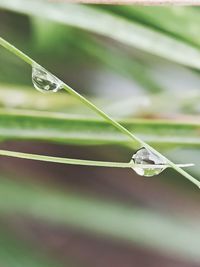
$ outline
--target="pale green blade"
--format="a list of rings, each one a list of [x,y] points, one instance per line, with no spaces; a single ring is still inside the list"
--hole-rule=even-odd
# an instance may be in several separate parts
[[[200,69],[200,53],[198,49],[181,41],[175,39],[148,27],[139,24],[135,22],[131,22],[114,14],[110,14],[105,11],[96,9],[88,6],[78,5],[72,5],[60,2],[52,3],[51,1],[33,0],[1,0],[0,5],[1,8],[33,16],[36,16],[59,22],[59,23],[66,24],[106,36],[121,42],[125,44],[144,51],[176,62],[194,68]]]

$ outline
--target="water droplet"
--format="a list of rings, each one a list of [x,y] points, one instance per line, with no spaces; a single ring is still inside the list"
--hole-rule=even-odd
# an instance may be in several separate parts
[[[56,92],[61,89],[62,89],[62,82],[53,75],[46,70],[40,66],[35,64],[32,68],[32,81],[35,88],[39,91],[43,93],[52,92]]]
[[[161,158],[149,150],[143,147],[144,148],[139,149],[133,156],[133,162],[136,164],[141,164],[146,165],[144,168],[144,166],[138,167],[140,166],[134,167],[133,166],[133,170],[139,175],[149,177],[157,175],[161,173],[167,166],[167,165],[166,161],[162,158]],[[147,165],[151,165],[149,168]],[[156,165],[159,165],[157,168]],[[163,167],[159,166],[162,165],[163,165]],[[155,166],[151,166],[153,165],[155,165]]]

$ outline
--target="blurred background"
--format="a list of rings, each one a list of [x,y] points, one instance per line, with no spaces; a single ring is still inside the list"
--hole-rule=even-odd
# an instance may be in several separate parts
[[[200,109],[200,74],[200,10],[196,7],[154,7],[70,5],[60,1],[24,0],[0,0],[0,35],[30,56],[77,91],[85,96],[112,117],[118,120],[134,133],[176,163],[195,163],[195,167],[188,169],[190,173],[199,179]],[[0,157],[0,267],[68,266],[87,267],[171,266],[182,267],[200,266],[200,207],[200,193],[198,188],[172,169],[168,169],[160,175],[150,178],[138,176],[132,170],[121,169],[73,166]],[[64,157],[108,161],[128,162],[134,153],[140,146],[131,144],[129,140],[74,98],[63,91],[56,94],[43,94],[34,89],[31,80],[31,67],[0,46],[0,148],[17,151]]]

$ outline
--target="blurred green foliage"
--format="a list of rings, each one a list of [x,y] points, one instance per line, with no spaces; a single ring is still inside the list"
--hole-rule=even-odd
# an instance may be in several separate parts
[[[0,0],[0,34],[82,93],[91,98],[107,112],[119,120],[145,140],[153,144],[176,162],[196,162],[196,167],[190,171],[199,177],[200,169],[198,161],[199,155],[199,89],[200,47],[199,9],[190,7],[153,7],[68,5],[60,2],[51,3],[50,1]],[[78,169],[78,176],[82,178],[75,186],[62,181],[73,175],[69,168],[62,171],[61,167],[47,168],[47,173],[36,165],[32,167],[20,160],[17,164],[9,159],[2,159],[1,169],[2,175],[0,189],[0,213],[1,217],[0,248],[0,266],[51,266],[49,262],[56,262],[56,266],[63,265],[62,259],[44,249],[36,256],[41,248],[36,249],[33,239],[29,238],[20,230],[22,237],[9,230],[5,223],[20,215],[35,219],[49,228],[53,225],[74,228],[84,232],[121,243],[127,242],[146,249],[152,249],[158,253],[188,262],[188,267],[200,263],[200,256],[198,235],[200,231],[198,226],[199,212],[198,204],[199,196],[197,189],[175,174],[169,171],[155,179],[147,180],[128,173],[105,173],[97,168],[91,173],[84,168]],[[46,96],[34,91],[31,82],[31,70],[25,64],[0,47],[0,128],[1,148],[24,148],[27,140],[29,151],[40,151],[41,141],[45,143],[45,153],[58,153],[62,144],[63,153],[74,153],[78,157],[125,160],[133,153],[128,143],[123,137],[68,95],[59,94]],[[96,195],[90,186],[93,182],[98,188],[99,176],[106,191]],[[50,171],[55,178],[61,177],[54,188],[55,182],[49,181]],[[77,265],[76,256],[63,264]],[[113,188],[117,187],[118,182],[120,188],[117,195],[112,195]],[[119,198],[123,193],[131,196],[129,200]],[[23,183],[23,179],[30,180],[33,176],[35,181]],[[43,187],[36,178],[38,175],[42,181]],[[89,150],[81,144],[93,146]],[[80,186],[89,177],[84,188]],[[80,260],[78,266],[85,266]],[[135,191],[129,192],[131,186]],[[56,144],[51,151],[52,143]],[[31,247],[26,247],[27,242]],[[37,141],[34,146],[33,140]]]

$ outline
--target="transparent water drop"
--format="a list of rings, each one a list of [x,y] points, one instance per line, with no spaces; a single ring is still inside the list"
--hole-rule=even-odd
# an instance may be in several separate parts
[[[58,91],[61,89],[62,89],[62,82],[53,75],[46,70],[40,66],[35,64],[32,68],[32,81],[35,88],[39,91],[43,93],[57,92]]]
[[[136,152],[133,156],[132,159],[135,164],[140,164],[147,165],[144,167],[140,166],[134,167],[133,165],[133,169],[138,175],[143,176],[149,177],[154,176],[159,174],[164,170],[166,169],[167,165],[166,161],[162,158],[161,158],[149,150],[143,147],[137,151]],[[163,165],[163,167],[162,167],[159,165]],[[149,168],[148,166],[149,164],[150,166]],[[155,166],[158,165],[158,167]]]

